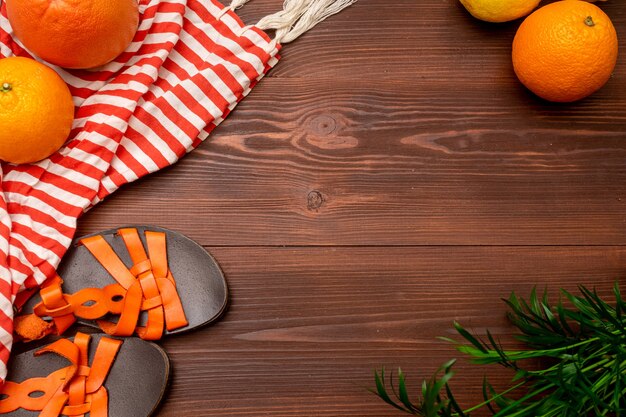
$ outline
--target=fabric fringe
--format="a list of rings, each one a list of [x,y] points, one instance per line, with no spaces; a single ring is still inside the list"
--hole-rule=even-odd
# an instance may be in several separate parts
[[[251,0],[232,0],[230,5],[230,9],[234,10],[239,8],[246,4],[246,3],[250,1]]]
[[[259,21],[256,26],[264,30],[275,30],[275,38],[278,43],[284,44],[292,41],[327,18],[341,11],[358,0],[284,0],[283,10],[271,15],[266,16]],[[242,4],[250,0],[233,0],[233,3]]]

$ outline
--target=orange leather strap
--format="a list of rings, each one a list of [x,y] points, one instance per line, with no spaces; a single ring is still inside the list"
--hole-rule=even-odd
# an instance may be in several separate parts
[[[126,266],[117,255],[111,247],[101,235],[96,235],[91,237],[85,238],[80,241],[117,282],[127,289],[134,283],[135,278]]]
[[[169,270],[168,266],[166,242],[164,233],[150,231],[146,231],[145,234],[148,250],[153,272],[156,277],[164,277],[168,275]]]
[[[135,281],[128,290],[125,296],[123,309],[117,323],[114,323],[103,320],[98,320],[98,324],[104,332],[111,335],[124,336],[131,336],[135,331],[141,309],[142,296],[141,287],[139,283]]]
[[[0,393],[5,397],[0,400],[0,413],[4,414],[9,413],[21,408],[31,411],[39,411],[44,409],[50,402],[62,385],[67,372],[66,367],[54,372],[47,377],[43,378],[31,378],[21,383],[17,383],[10,381],[6,381],[0,389]],[[33,393],[44,393],[41,396],[34,398],[29,395]]]
[[[40,295],[42,299],[41,305],[45,306],[45,314],[41,314],[37,310],[38,305],[35,309],[35,314],[42,316],[48,316],[52,317],[57,330],[61,334],[67,330],[76,320],[73,311],[73,307],[68,301],[62,290],[62,279],[58,275],[45,282],[40,291]]]
[[[58,278],[58,276],[54,275],[45,280],[39,287],[35,287],[21,290],[16,296],[13,305],[15,312],[20,313],[23,307],[33,295],[37,293],[41,288],[48,285],[52,281]]]
[[[166,242],[166,238],[165,234],[160,232],[146,231],[145,235],[153,273],[154,273],[161,298],[164,311],[166,326],[168,331],[174,330],[188,325],[188,324],[180,298],[176,289],[176,284],[173,276],[168,266]]]
[[[136,229],[132,228],[118,230],[119,235],[123,238],[132,261],[134,265],[131,270],[141,285],[143,296],[142,304],[145,306],[148,313],[148,319],[146,327],[137,327],[136,331],[141,338],[149,340],[156,340],[161,339],[165,322],[163,307],[163,302],[152,269],[152,264],[148,258],[138,233]]]
[[[61,415],[76,417],[83,416],[88,413],[93,417],[108,417],[108,395],[104,383],[121,345],[123,341],[107,338],[101,338],[90,368],[88,364],[88,350],[91,336],[77,332],[74,342],[64,339],[59,340],[35,353],[36,356],[48,353],[55,353],[67,359],[71,363],[68,367],[57,370],[45,378],[32,378],[20,383],[9,381],[5,382],[0,391],[4,398],[0,400],[0,413],[9,413],[21,408],[31,411],[41,411],[40,416],[47,417],[57,417]],[[38,391],[42,396],[34,398],[30,395]]]
[[[188,323],[178,294],[175,286],[175,282],[168,267],[166,243],[166,233],[146,231],[145,233],[148,250],[147,254],[136,228],[118,229],[118,233],[124,241],[134,266],[129,271],[134,275],[141,288],[141,311],[147,311],[148,318],[146,327],[136,326],[135,332],[142,338],[149,340],[159,340],[162,336],[164,327],[171,330],[186,326]],[[98,323],[105,332],[115,331],[114,324],[102,321]],[[130,299],[128,293],[126,299],[127,304]]]

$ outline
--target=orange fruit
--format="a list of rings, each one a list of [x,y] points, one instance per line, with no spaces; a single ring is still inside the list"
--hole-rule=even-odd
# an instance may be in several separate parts
[[[563,0],[542,7],[526,18],[517,31],[513,44],[513,66],[518,77],[525,86],[537,95],[547,100],[557,102],[571,102],[579,100],[599,90],[609,79],[616,65],[618,53],[618,41],[616,31],[609,17],[598,7],[588,2],[577,0]]]
[[[93,68],[110,62],[126,49],[131,42],[137,30],[139,18],[137,0],[6,0],[7,15],[15,35],[28,49],[41,58],[53,64],[68,68]]]
[[[49,156],[62,146],[70,133],[74,115],[74,107],[71,94],[65,82],[56,72],[47,66],[29,58],[18,57],[0,59],[0,128],[0,160],[17,164],[36,162]]]

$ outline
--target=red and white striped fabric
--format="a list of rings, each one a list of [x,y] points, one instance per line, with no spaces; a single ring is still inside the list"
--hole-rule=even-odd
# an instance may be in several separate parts
[[[140,25],[134,41],[125,53],[98,71],[67,70],[53,67],[70,86],[76,108],[76,115],[70,139],[61,150],[46,160],[30,165],[2,164],[0,175],[0,378],[4,379],[12,342],[13,300],[20,289],[35,287],[53,274],[72,239],[79,216],[122,185],[172,164],[201,143],[278,60],[279,45],[256,26],[246,27],[233,11],[214,0],[139,0]],[[0,58],[16,55],[31,56],[13,36],[3,3],[0,7]]]

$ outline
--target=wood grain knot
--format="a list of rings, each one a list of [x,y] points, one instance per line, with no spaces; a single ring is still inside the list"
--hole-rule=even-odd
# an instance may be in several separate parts
[[[314,190],[310,192],[309,192],[307,196],[307,208],[312,211],[317,211],[322,206],[324,202],[324,198],[323,194],[319,191],[318,190]]]
[[[321,115],[313,118],[310,122],[310,128],[313,134],[324,136],[329,135],[335,131],[337,127],[337,123],[335,119],[328,115]]]

